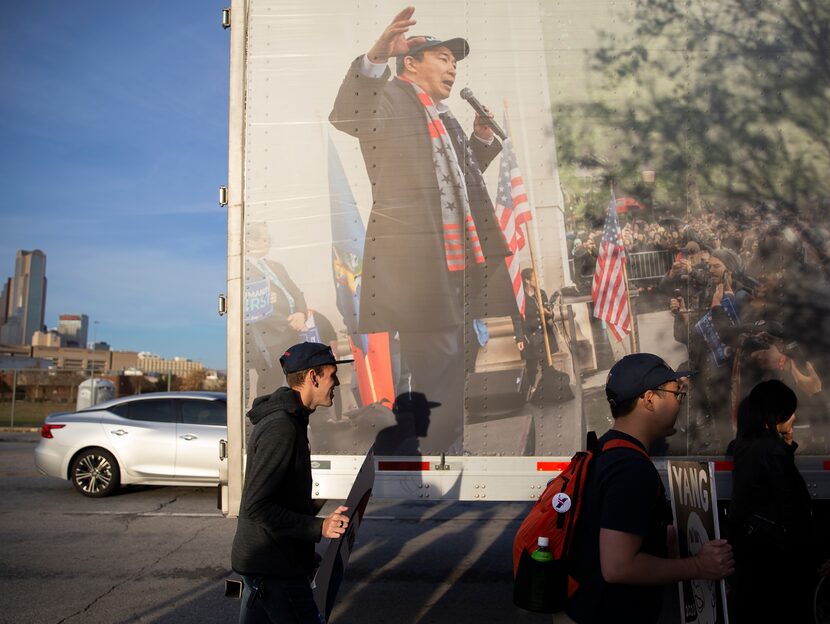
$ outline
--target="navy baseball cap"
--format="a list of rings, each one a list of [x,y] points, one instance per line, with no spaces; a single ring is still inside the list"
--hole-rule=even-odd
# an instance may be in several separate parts
[[[413,46],[405,53],[398,55],[399,63],[407,56],[411,56],[423,51],[434,47],[443,46],[447,47],[454,54],[456,61],[461,61],[469,54],[470,50],[468,42],[462,38],[454,38],[443,40],[430,36],[415,36],[407,39],[420,38],[426,40],[421,43]]]
[[[353,362],[353,359],[337,360],[329,346],[320,343],[310,342],[303,342],[295,345],[289,348],[280,358],[280,363],[285,374],[287,374],[329,364],[334,365],[349,363]]]
[[[662,358],[646,352],[627,355],[614,364],[608,374],[606,382],[606,395],[609,402],[612,406],[634,398],[669,381],[675,380],[693,375],[692,371],[674,371]]]
[[[403,57],[413,55],[424,50],[439,46],[444,46],[451,50],[457,61],[463,60],[468,55],[470,50],[468,42],[462,38],[453,38],[445,40],[441,40],[435,37],[429,36],[422,36],[426,41],[411,47],[406,53],[399,55]],[[416,37],[408,37],[411,39]]]

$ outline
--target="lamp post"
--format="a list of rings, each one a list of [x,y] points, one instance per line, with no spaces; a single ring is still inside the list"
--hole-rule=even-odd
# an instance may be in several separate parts
[[[97,328],[99,321],[93,321],[93,339],[89,355],[90,376],[89,380],[90,384],[90,393],[91,405],[96,405],[96,396],[97,394],[94,382],[94,372],[95,360],[94,362],[95,345],[97,338]]]
[[[17,380],[17,368],[14,368],[13,371],[12,394],[11,402],[11,406],[10,427],[14,427],[15,405],[16,400]]]

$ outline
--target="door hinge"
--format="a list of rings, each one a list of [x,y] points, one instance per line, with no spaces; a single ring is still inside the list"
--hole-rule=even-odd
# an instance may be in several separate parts
[[[450,464],[447,463],[445,457],[445,453],[442,453],[440,459],[440,463],[434,465],[434,469],[440,471],[446,470],[450,470],[451,468]]]
[[[231,10],[229,7],[222,9],[222,25],[223,29],[227,29],[231,27]]]
[[[220,438],[219,445],[219,459],[224,460],[228,458],[228,445],[226,440]]]
[[[219,205],[223,207],[228,205],[228,190],[227,186],[219,186]]]
[[[219,294],[218,299],[218,312],[219,316],[224,316],[227,312],[227,298],[225,294]]]

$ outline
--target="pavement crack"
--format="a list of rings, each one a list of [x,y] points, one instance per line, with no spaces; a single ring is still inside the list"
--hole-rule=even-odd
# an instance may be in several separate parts
[[[82,615],[87,612],[100,601],[124,585],[137,579],[144,575],[147,570],[152,568],[168,557],[172,556],[190,543],[195,540],[205,531],[207,527],[203,527],[196,530],[193,535],[183,541],[178,545],[149,563],[143,566],[137,571],[129,577],[120,582],[113,585],[82,608],[71,614],[57,621],[56,624],[62,624],[71,620],[77,616]]]
[[[167,507],[168,506],[178,502],[178,496],[175,496],[170,500],[166,502],[161,503],[156,507],[155,511],[160,511]]]

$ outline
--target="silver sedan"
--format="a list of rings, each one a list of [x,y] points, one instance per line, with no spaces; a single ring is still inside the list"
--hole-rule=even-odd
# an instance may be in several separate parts
[[[217,485],[219,481],[220,459],[220,440],[227,440],[226,394],[213,392],[168,392],[130,396],[108,401],[80,411],[54,414],[47,417],[41,430],[41,439],[35,450],[35,464],[42,474],[70,480],[78,492],[87,497],[102,497],[111,494],[122,484],[175,485]]]

